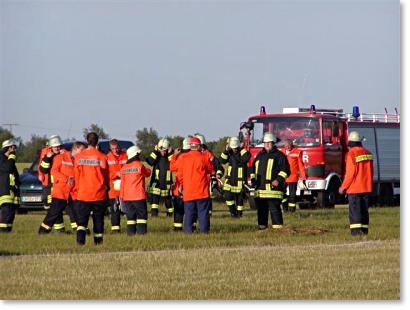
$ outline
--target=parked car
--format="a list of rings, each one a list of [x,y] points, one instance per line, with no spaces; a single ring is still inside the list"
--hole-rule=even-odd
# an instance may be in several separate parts
[[[29,168],[24,169],[23,173],[20,176],[20,207],[18,211],[20,213],[25,213],[28,211],[42,210],[44,205],[42,194],[42,185],[38,178],[38,169],[39,153],[38,155]],[[103,153],[107,154],[109,151],[109,140],[101,140],[98,145],[98,147]],[[125,150],[134,144],[130,141],[124,140],[119,140],[120,150]],[[67,142],[62,144],[62,147],[70,152],[74,142]],[[86,145],[88,143],[82,142]]]

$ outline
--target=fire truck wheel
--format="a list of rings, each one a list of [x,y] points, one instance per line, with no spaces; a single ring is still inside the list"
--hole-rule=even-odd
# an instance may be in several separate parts
[[[340,200],[339,196],[338,189],[340,186],[340,181],[337,179],[333,178],[330,182],[330,183],[327,190],[318,192],[317,199],[317,207],[320,208],[334,208],[335,204],[339,202]]]

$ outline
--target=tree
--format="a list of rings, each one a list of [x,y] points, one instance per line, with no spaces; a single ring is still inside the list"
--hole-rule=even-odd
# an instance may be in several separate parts
[[[229,140],[229,135],[224,137],[217,139],[219,140],[211,141],[206,144],[210,151],[212,151],[215,156],[219,157],[224,150],[227,143],[228,138]]]
[[[145,126],[142,130],[137,130],[136,133],[136,140],[137,138],[136,145],[141,148],[142,154],[145,157],[149,156],[149,155],[153,149],[153,147],[157,144],[159,139],[157,131],[150,127],[148,130]]]
[[[32,135],[30,141],[29,141],[24,144],[20,144],[20,146],[17,150],[17,161],[20,162],[29,163],[33,162],[37,155],[40,151],[46,144],[48,140],[46,136]]]
[[[175,149],[177,148],[182,149],[182,143],[184,139],[184,137],[178,135],[176,136],[167,136],[164,138],[168,139],[172,148]]]
[[[84,138],[86,139],[87,134],[90,132],[94,132],[98,134],[100,140],[101,139],[109,139],[109,135],[105,132],[103,128],[98,126],[97,124],[91,124],[88,128],[84,128],[83,131]]]
[[[0,143],[2,143],[2,142],[11,138],[14,138],[14,136],[12,132],[11,131],[1,127],[0,125]]]

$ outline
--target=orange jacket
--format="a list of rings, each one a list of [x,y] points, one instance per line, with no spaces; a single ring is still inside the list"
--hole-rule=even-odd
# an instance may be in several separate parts
[[[108,168],[106,156],[95,148],[93,147],[88,147],[76,156],[75,163],[75,180],[77,191],[77,200],[82,201],[89,201],[89,202],[105,200],[106,198],[106,187],[109,183]]]
[[[373,170],[373,163],[372,154],[366,149],[360,146],[355,146],[357,147],[352,147],[346,155],[346,171],[343,183],[342,182],[341,188],[345,189],[348,194],[367,193],[372,192]]]
[[[70,195],[73,201],[77,200],[78,191],[78,187],[76,182],[74,182],[74,186],[71,188]],[[80,154],[79,153],[77,154],[73,157],[72,156],[72,160],[75,166],[75,163]],[[74,171],[75,173],[75,170]]]
[[[119,197],[119,192],[114,190],[113,185],[113,181],[120,178],[116,176],[116,175],[119,170],[120,172],[121,167],[126,163],[128,158],[127,157],[126,153],[121,151],[119,155],[118,156],[114,154],[114,153],[110,151],[107,155],[107,160],[109,173],[110,185],[110,189],[108,194],[110,199],[114,199],[118,197]]]
[[[151,170],[147,168],[142,164],[140,160],[134,160],[122,166],[121,170],[121,180],[120,193],[119,195],[122,200],[127,201],[143,200],[146,199],[145,178],[150,176]]]
[[[74,182],[74,173],[73,162],[71,156],[69,152],[64,150],[53,158],[52,164],[50,172],[52,182],[51,195],[54,198],[68,200],[72,185],[71,186],[66,182],[70,176]]]
[[[288,178],[286,180],[287,183],[292,183],[296,182],[300,179],[306,179],[306,173],[304,165],[302,159],[302,151],[296,148],[293,148],[289,151],[285,150],[282,152],[286,155],[290,168],[290,174]]]
[[[178,173],[178,160],[182,155],[186,153],[187,152],[183,152],[177,155],[175,155],[173,156],[170,162],[170,171],[175,173],[175,181],[172,187],[172,194],[174,197],[178,197],[182,191],[182,184],[180,176]]]
[[[40,166],[42,162],[43,159],[46,155],[51,149],[49,146],[42,148],[39,159],[38,164],[38,173],[39,179],[43,180],[41,182],[43,186],[43,187],[47,187],[49,183],[49,174],[42,173],[40,170]]]
[[[209,175],[211,174],[213,167],[207,156],[195,150],[190,151],[182,155],[178,158],[178,167],[177,174],[181,182],[183,189],[183,201],[188,201],[202,199],[210,197],[209,182]]]

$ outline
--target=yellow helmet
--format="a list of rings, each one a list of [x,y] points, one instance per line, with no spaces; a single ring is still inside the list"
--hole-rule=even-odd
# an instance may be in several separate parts
[[[360,142],[364,140],[364,137],[360,135],[357,131],[353,131],[349,133],[348,140],[350,142]]]

